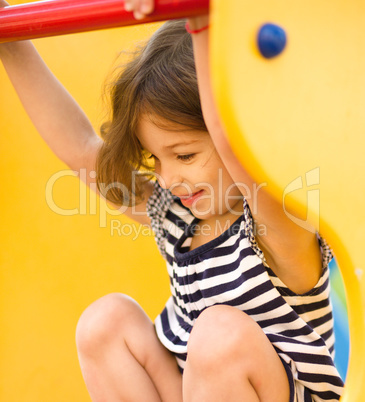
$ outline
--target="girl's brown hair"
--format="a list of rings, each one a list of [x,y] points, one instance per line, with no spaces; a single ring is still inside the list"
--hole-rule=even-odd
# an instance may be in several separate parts
[[[143,150],[136,135],[137,125],[141,115],[147,113],[157,117],[168,123],[172,123],[196,130],[206,130],[201,109],[196,76],[191,38],[185,29],[185,21],[181,20],[167,21],[151,38],[143,48],[138,51],[132,61],[128,62],[113,84],[111,92],[112,115],[110,120],[102,126],[102,134],[104,143],[99,152],[96,166],[98,187],[102,194],[110,201],[118,205],[130,205],[140,202],[143,198],[143,182],[150,179],[152,175],[137,175],[133,172],[150,170],[144,156]]]

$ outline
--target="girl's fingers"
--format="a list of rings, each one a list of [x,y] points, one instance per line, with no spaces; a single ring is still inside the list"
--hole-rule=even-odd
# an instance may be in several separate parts
[[[154,0],[125,0],[124,5],[125,10],[129,12],[133,12],[135,18],[138,19],[142,19],[147,15],[151,13],[154,9]]]
[[[129,0],[125,0],[124,5],[124,9],[129,12],[133,11],[133,6],[132,1]]]
[[[140,3],[140,12],[146,15],[152,13],[154,9],[154,0],[141,0]]]

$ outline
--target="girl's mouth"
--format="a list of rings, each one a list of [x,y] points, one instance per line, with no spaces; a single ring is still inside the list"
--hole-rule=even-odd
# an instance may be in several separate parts
[[[192,194],[193,195],[179,196],[179,197],[182,203],[185,207],[190,208],[202,195],[204,191],[205,190],[201,190],[199,191]]]

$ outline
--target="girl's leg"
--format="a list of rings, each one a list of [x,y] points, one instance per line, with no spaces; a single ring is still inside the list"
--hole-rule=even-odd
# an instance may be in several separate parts
[[[157,337],[152,323],[137,303],[130,298],[120,294],[112,294],[99,299],[86,309],[79,321],[76,333],[76,340],[81,368],[87,388],[93,401],[134,401],[164,401],[173,402],[182,400],[182,380],[175,358],[162,346]]]
[[[244,313],[239,310],[229,306],[220,305],[211,307],[202,312],[195,324],[191,333],[188,345],[188,356],[183,378],[183,391],[184,401],[207,401],[211,402],[220,401],[231,402],[235,401],[256,402],[289,402],[289,384],[285,368],[270,342],[257,323]]]

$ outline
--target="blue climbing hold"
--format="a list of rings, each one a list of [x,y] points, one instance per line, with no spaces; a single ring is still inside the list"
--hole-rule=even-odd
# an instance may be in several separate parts
[[[287,38],[284,29],[277,25],[271,23],[263,24],[258,33],[257,39],[258,47],[262,56],[269,59],[278,56],[284,49],[286,45]]]

